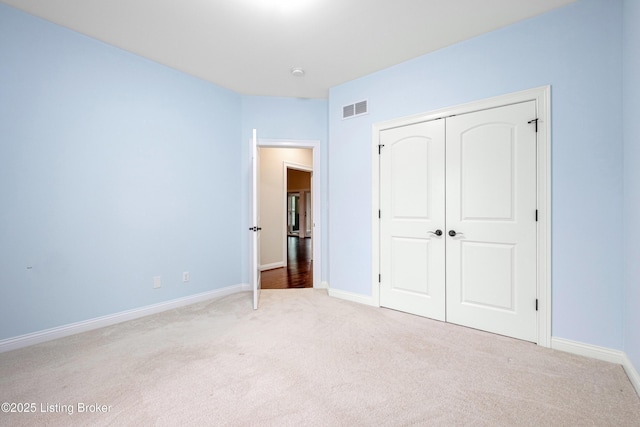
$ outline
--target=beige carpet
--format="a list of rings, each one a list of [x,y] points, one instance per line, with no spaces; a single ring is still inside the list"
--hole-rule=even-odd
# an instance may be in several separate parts
[[[205,425],[254,426],[461,425],[486,426],[636,426],[640,425],[640,401],[621,366],[542,348],[532,344],[388,310],[373,308],[328,297],[324,291],[309,289],[263,291],[260,311],[252,311],[250,294],[243,293],[10,352],[0,354],[0,402],[35,403],[35,413],[0,413],[0,425]],[[106,409],[102,414],[88,411]]]

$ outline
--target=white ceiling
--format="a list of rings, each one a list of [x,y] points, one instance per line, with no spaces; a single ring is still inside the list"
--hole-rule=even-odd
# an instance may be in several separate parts
[[[329,88],[415,57],[570,3],[576,0],[0,0],[4,3],[105,42],[243,94],[314,98],[327,98]],[[305,77],[293,77],[289,71],[294,67],[303,67],[306,72]]]

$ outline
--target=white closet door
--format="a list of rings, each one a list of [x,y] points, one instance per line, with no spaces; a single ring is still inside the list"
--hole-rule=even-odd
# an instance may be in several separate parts
[[[444,120],[437,120],[381,131],[380,136],[381,149],[380,160],[380,196],[381,216],[380,225],[381,265],[380,302],[381,306],[440,320],[445,320],[445,243],[444,228],[445,224],[444,187],[445,171]]]
[[[535,126],[527,122],[537,117],[534,101],[446,118],[447,147],[446,152],[446,252],[447,274],[446,297],[446,320],[450,322],[534,342],[537,338],[536,294],[536,141]]]

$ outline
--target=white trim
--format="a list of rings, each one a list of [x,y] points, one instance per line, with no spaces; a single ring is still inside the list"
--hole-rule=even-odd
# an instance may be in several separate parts
[[[370,306],[379,307],[379,305],[375,303],[375,300],[371,297],[366,296],[346,291],[339,290],[328,288],[328,294],[329,296],[345,300],[362,304]]]
[[[258,138],[258,147],[288,148],[311,148],[313,160],[312,185],[312,200],[313,222],[312,235],[313,257],[313,284],[314,288],[321,287],[321,268],[322,264],[321,239],[322,234],[321,225],[321,161],[320,140],[304,140],[272,139]]]
[[[372,270],[371,272],[372,286],[371,298],[375,306],[380,307],[380,283],[379,279],[380,275],[380,177],[380,146],[380,132],[382,129],[382,124],[374,124],[372,131],[373,144],[371,153],[372,157],[372,210],[371,215],[372,232],[371,230],[372,239],[371,243],[372,249]]]
[[[631,383],[640,396],[640,375],[624,351],[616,350],[598,346],[583,343],[561,338],[551,337],[551,348],[555,350],[561,351],[612,363],[622,365]]]
[[[624,352],[607,348],[556,337],[551,337],[551,347],[552,349],[574,354],[587,357],[612,363],[623,364]]]
[[[552,305],[552,281],[551,270],[552,260],[551,253],[552,249],[551,216],[551,106],[551,86],[546,86],[529,91],[534,93],[538,112],[538,162],[537,166],[538,204],[538,228],[537,232],[538,248],[538,298],[539,302],[538,323],[538,346],[551,347],[552,313],[551,309]]]
[[[0,353],[33,345],[112,325],[196,303],[226,296],[240,292],[252,290],[250,284],[239,284],[232,286],[193,295],[164,302],[82,321],[23,335],[6,339],[0,341]]]
[[[622,364],[629,379],[636,391],[640,398],[640,374],[628,357],[626,353],[623,354],[624,358]]]
[[[538,283],[538,301],[537,344],[549,348],[551,337],[551,178],[550,86],[540,87],[437,110],[374,124],[372,130],[372,209],[371,213],[372,223],[372,301],[380,307],[380,295],[378,277],[380,271],[379,246],[380,235],[379,226],[379,193],[380,179],[378,146],[379,135],[382,130],[438,119],[454,115],[464,114],[482,110],[534,100],[536,104],[538,123],[537,173],[538,199],[538,263],[537,267]]]
[[[283,148],[309,148],[313,149],[317,148],[319,149],[320,144],[320,140],[302,140],[284,139],[262,138],[258,138],[258,146],[262,147]]]
[[[263,265],[260,266],[260,271],[265,271],[274,269],[279,268],[286,267],[286,266],[285,262],[279,261],[281,262],[277,262]]]
[[[329,285],[328,282],[324,281],[322,281],[319,287],[319,289],[329,289]]]
[[[454,115],[465,114],[508,105],[520,103],[532,100],[538,101],[539,97],[550,94],[550,86],[548,85],[512,93],[447,107],[432,111],[390,120],[374,124],[374,128],[381,130],[404,126],[416,123],[434,120]],[[377,142],[375,147],[377,152]],[[540,119],[540,123],[544,122]]]

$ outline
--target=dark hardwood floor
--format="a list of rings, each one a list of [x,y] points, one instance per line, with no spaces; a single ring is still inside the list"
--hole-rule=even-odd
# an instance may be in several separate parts
[[[313,288],[313,274],[312,261],[311,257],[312,253],[311,238],[307,238],[301,239],[296,236],[288,236],[287,241],[287,267],[278,268],[261,272],[261,289]]]

